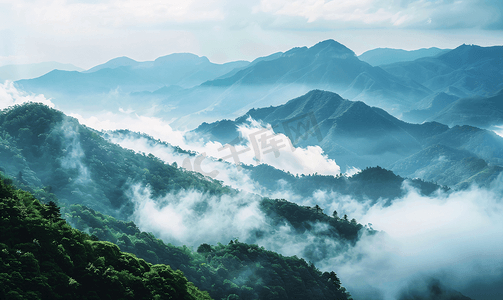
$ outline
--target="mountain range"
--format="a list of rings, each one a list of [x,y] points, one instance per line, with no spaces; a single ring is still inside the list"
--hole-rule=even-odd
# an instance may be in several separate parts
[[[434,47],[431,48],[424,48],[416,50],[411,50],[409,51],[401,49],[385,48],[378,48],[367,51],[358,56],[360,60],[368,63],[373,66],[377,66],[395,63],[399,62],[412,61],[420,58],[429,57],[433,57],[447,52],[452,49],[441,49]]]
[[[186,53],[168,55],[145,63],[122,56],[85,71],[54,70],[38,78],[18,80],[14,86],[29,93],[42,93],[65,112],[110,115],[119,112],[169,120],[171,129],[192,129],[178,147],[142,133],[127,130],[101,131],[85,126],[60,111],[35,103],[17,104],[0,111],[0,232],[8,238],[0,243],[0,264],[9,273],[1,273],[0,298],[91,298],[110,297],[110,291],[122,299],[153,298],[176,293],[180,298],[249,299],[351,299],[348,291],[357,299],[470,299],[451,289],[450,285],[476,299],[494,298],[501,289],[501,271],[492,267],[499,262],[499,219],[503,165],[503,138],[493,131],[503,124],[502,47],[460,46],[453,50],[427,49],[411,52],[380,48],[357,57],[354,52],[336,41],[327,40],[310,47],[297,48],[248,61],[214,64],[206,58]],[[267,159],[276,154],[278,169],[263,162],[256,152],[250,163],[238,165],[204,155],[220,147],[271,147]],[[275,152],[275,137],[262,134],[252,144],[252,135],[267,127],[288,137],[292,143],[291,157]],[[314,172],[290,173],[288,167],[312,163]],[[318,175],[317,160],[329,165],[331,175]],[[376,231],[369,221],[385,227],[387,232]],[[203,170],[216,170],[208,174],[195,165],[206,159]],[[468,280],[455,279],[460,274]]]
[[[149,62],[138,62],[126,57],[117,58],[83,72],[53,71],[39,78],[17,81],[16,85],[26,91],[44,94],[62,109],[85,110],[87,106],[112,110],[122,109],[147,114],[145,107],[155,106],[157,110],[147,112],[174,121],[171,126],[181,129],[193,129],[203,121],[210,122],[227,118],[235,118],[253,108],[284,104],[289,100],[314,89],[320,89],[335,92],[346,98],[382,108],[392,115],[414,122],[427,120],[453,101],[454,97],[461,98],[478,96],[491,98],[502,89],[502,47],[482,47],[470,45],[463,45],[453,50],[430,49],[413,53],[424,57],[412,61],[398,62],[374,67],[358,58],[353,51],[333,40],[327,40],[310,47],[301,47],[259,58],[252,62],[238,61],[220,65],[209,62],[207,58],[185,53],[168,55]],[[377,49],[374,51],[392,53],[391,49]]]
[[[249,118],[261,122],[264,126],[271,125],[277,133],[285,133],[296,146],[319,145],[329,157],[342,166],[362,168],[374,164],[390,168],[400,175],[413,178],[417,177],[430,180],[429,174],[415,175],[425,173],[425,169],[435,163],[434,158],[446,157],[438,153],[431,155],[431,150],[449,152],[455,157],[458,150],[463,151],[464,155],[483,162],[484,167],[464,165],[461,177],[453,182],[447,173],[435,168],[436,182],[451,186],[459,184],[469,179],[473,180],[475,175],[483,171],[492,179],[500,173],[500,168],[491,166],[501,166],[503,162],[503,139],[493,132],[469,126],[457,126],[451,127],[435,122],[416,124],[407,123],[396,118],[379,108],[369,106],[362,102],[346,100],[334,93],[315,90],[279,106],[251,110],[233,121],[224,120],[209,124],[204,122],[194,132],[200,134],[213,141],[228,143],[239,137],[238,126],[248,123]],[[414,155],[428,150],[431,156],[424,160],[416,160]],[[397,162],[407,165],[407,171],[402,167],[398,167]],[[295,128],[302,131],[300,136],[295,132]],[[313,127],[320,133],[314,135]]]
[[[0,82],[7,80],[13,81],[17,81],[23,79],[31,79],[39,77],[49,72],[54,70],[71,71],[84,71],[84,69],[75,66],[71,64],[66,64],[55,62],[41,62],[43,63],[25,64],[17,64],[5,65],[0,67]]]
[[[427,57],[407,62],[401,62],[380,66],[389,73],[402,78],[408,78],[424,86],[435,93],[442,92],[460,97],[475,96],[481,96],[486,97],[491,96],[499,92],[503,87],[503,46],[483,47],[472,45],[462,45],[453,50],[435,57]]]

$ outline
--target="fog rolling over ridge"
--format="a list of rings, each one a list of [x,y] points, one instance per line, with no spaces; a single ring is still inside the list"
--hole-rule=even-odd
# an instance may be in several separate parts
[[[496,299],[503,291],[499,288],[503,269],[502,240],[499,234],[503,225],[500,216],[503,208],[501,194],[502,185],[501,177],[492,184],[490,189],[474,189],[448,194],[440,193],[429,197],[421,196],[416,191],[405,184],[406,196],[393,202],[388,206],[382,206],[384,201],[372,206],[334,193],[317,192],[309,199],[304,198],[305,204],[317,204],[328,213],[336,209],[340,215],[346,213],[363,224],[372,223],[372,228],[384,231],[374,235],[361,237],[355,246],[348,248],[331,239],[323,239],[309,234],[299,235],[287,226],[266,238],[254,238],[252,232],[256,230],[266,230],[267,226],[251,195],[240,200],[212,199],[211,212],[198,217],[189,207],[196,207],[205,196],[194,193],[190,198],[185,194],[178,196],[176,201],[154,204],[144,192],[134,194],[138,208],[135,213],[136,219],[143,229],[157,233],[167,241],[198,245],[197,239],[225,239],[238,234],[241,241],[252,241],[285,255],[309,255],[310,260],[316,257],[315,264],[325,270],[335,270],[355,299],[399,299],[404,290],[417,286],[415,282],[434,278],[474,299]],[[225,230],[225,236],[219,236],[216,230],[205,231],[232,224],[232,230]],[[226,216],[223,224],[220,216]],[[323,227],[319,227],[318,232],[323,232]],[[316,256],[311,255],[322,249]],[[183,236],[179,232],[190,233]]]
[[[199,219],[183,208],[196,206],[203,199],[201,195],[196,195],[190,200],[182,195],[178,204],[153,205],[147,194],[136,194],[137,203],[146,203],[136,211],[138,223],[157,233],[168,241],[179,241],[180,236],[168,229],[181,227],[185,218],[190,226],[183,226],[184,233],[191,228],[200,228],[218,221],[218,215],[226,215],[226,222],[235,224],[223,239],[238,233],[243,236],[261,245],[287,255],[298,253],[316,253],[318,247],[324,251],[317,255],[316,265],[325,270],[335,269],[355,299],[399,299],[409,291],[428,291],[431,281],[438,280],[445,286],[452,288],[474,299],[496,299],[503,291],[499,288],[503,269],[503,257],[500,253],[503,245],[498,233],[503,230],[500,216],[503,208],[501,194],[502,186],[501,175],[486,188],[473,188],[463,191],[445,194],[441,192],[427,196],[421,196],[405,182],[403,188],[407,195],[393,201],[391,205],[384,200],[374,205],[335,193],[320,190],[309,197],[301,197],[283,187],[280,194],[303,205],[319,205],[328,215],[335,209],[340,215],[346,214],[364,224],[371,223],[373,228],[384,231],[374,235],[361,237],[354,247],[346,248],[331,239],[320,240],[314,236],[294,234],[288,227],[274,233],[270,239],[253,239],[253,235],[243,232],[243,227],[235,223],[237,219],[230,216],[241,215],[250,231],[262,228],[264,219],[260,212],[253,209],[253,199],[243,205],[243,200],[227,203],[225,199],[214,199],[211,213]],[[169,150],[146,142],[132,141],[133,136],[116,136],[115,141],[131,148],[141,145],[140,151],[150,151],[161,157],[163,152],[168,155]],[[235,186],[247,187],[251,190],[260,191],[260,187],[250,179],[248,173],[242,170],[238,178],[223,180]],[[189,235],[188,244],[205,232],[204,228]],[[224,173],[223,169],[207,163],[205,171],[218,170]],[[206,236],[218,239],[212,233]],[[171,219],[167,224],[161,220]],[[231,173],[234,167],[227,167]],[[324,232],[321,226],[318,232]]]
[[[463,124],[444,124],[437,122],[414,124],[402,121],[381,108],[357,101],[362,94],[350,94],[363,87],[366,96],[384,92],[385,83],[400,88],[382,98],[392,102],[417,90],[431,96],[424,84],[392,75],[359,61],[352,51],[334,41],[325,41],[310,47],[298,48],[250,63],[245,63],[198,86],[169,87],[156,91],[107,91],[111,86],[96,87],[116,103],[101,108],[99,99],[93,104],[100,110],[74,111],[64,111],[75,119],[41,105],[25,103],[32,101],[59,108],[59,99],[24,91],[19,87],[38,81],[6,82],[0,86],[2,108],[11,107],[0,114],[2,170],[22,185],[35,191],[51,187],[65,205],[83,204],[126,221],[134,221],[142,231],[150,232],[165,242],[197,248],[204,243],[216,245],[234,240],[258,245],[286,256],[295,255],[313,263],[323,271],[335,271],[355,299],[407,300],[412,299],[462,299],[458,292],[472,299],[499,299],[503,293],[503,196],[503,139],[491,131]],[[76,75],[83,78],[95,73],[131,74],[154,67],[156,62],[141,63],[122,59]],[[316,82],[329,87],[335,79],[352,87],[340,96],[330,91],[315,90],[293,96],[272,107],[270,100],[281,91],[294,94]],[[464,106],[448,92],[456,89],[478,93],[483,90],[470,90],[456,82],[425,101],[433,103],[438,95],[447,95],[451,117]],[[228,116],[244,109],[244,113],[233,119],[201,124],[195,131],[179,131],[176,124],[198,123],[198,118]],[[139,110],[122,102],[156,97],[164,93],[164,100],[176,98],[178,102],[138,102],[147,108]],[[258,89],[248,95],[256,102],[233,104],[232,100],[244,91],[252,91],[255,84]],[[459,52],[469,56],[480,50],[462,46],[446,57],[425,59],[446,59]],[[189,99],[199,99],[188,113],[177,119],[169,117],[191,109]],[[209,68],[221,68],[201,58],[188,55]],[[501,93],[478,98],[496,103]],[[485,81],[487,94],[497,85]],[[418,95],[406,99],[412,104],[421,99]],[[90,87],[100,82],[89,80]]]

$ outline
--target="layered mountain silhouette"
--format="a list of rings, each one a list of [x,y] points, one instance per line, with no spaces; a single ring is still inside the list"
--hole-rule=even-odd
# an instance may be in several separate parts
[[[198,85],[208,80],[225,74],[238,67],[246,66],[249,62],[239,61],[222,64],[211,63],[207,58],[187,53],[178,53],[157,58],[155,61],[139,62],[126,57],[117,58],[83,72],[54,71],[35,79],[17,81],[18,85],[27,90],[38,93],[48,93],[84,94],[107,93],[113,90],[119,89],[126,92],[139,91],[153,91],[164,86],[175,85],[183,87],[190,87]]]
[[[500,92],[495,95],[490,97],[473,96],[459,99],[457,96],[451,95],[441,92],[432,97],[425,98],[421,103],[421,108],[412,110],[403,114],[403,120],[420,123],[426,121],[436,121],[450,126],[459,125],[469,125],[489,129],[494,129],[494,127],[503,125],[503,89]]]
[[[454,125],[465,124],[485,128],[490,128],[493,126],[503,125],[503,90],[493,97],[480,98],[482,97],[472,97],[460,99],[447,106],[428,119],[429,120],[435,120],[451,126]]]
[[[408,62],[402,62],[381,66],[385,71],[402,78],[408,78],[417,82],[423,85],[434,92],[444,92],[461,97],[472,96],[476,95],[481,96],[492,96],[503,88],[503,46],[486,47],[482,47],[474,45],[462,45],[453,50],[436,57],[431,57],[423,58]]]
[[[248,107],[259,107],[271,103],[271,94],[275,96],[280,89],[302,88],[332,90],[352,99],[364,101],[373,105],[378,105],[391,110],[396,109],[400,110],[402,107],[426,96],[430,91],[417,83],[397,78],[380,69],[359,60],[355,53],[343,45],[333,40],[327,40],[310,47],[294,48],[272,59],[265,59],[253,64],[229,77],[205,82],[203,86],[238,88],[245,86],[253,86],[257,88],[266,87],[266,92],[262,98],[255,99]],[[233,105],[230,100],[224,103]],[[273,105],[278,103],[273,100]]]
[[[83,69],[78,67],[71,64],[65,64],[57,62],[41,62],[43,63],[25,64],[14,64],[2,66],[0,68],[0,83],[6,80],[15,81],[23,79],[30,79],[39,77],[53,70],[74,71],[83,71]]]
[[[252,108],[282,104],[291,99],[314,89],[321,89],[333,91],[353,100],[361,100],[368,104],[381,107],[395,115],[411,109],[417,101],[431,94],[430,90],[412,80],[399,78],[388,73],[382,69],[359,60],[355,53],[343,45],[333,40],[327,40],[310,47],[294,48],[283,53],[277,53],[248,62],[236,62],[219,65],[209,62],[207,58],[189,54],[174,54],[159,58],[152,62],[138,62],[126,57],[117,58],[84,72],[71,72],[55,71],[35,79],[18,81],[17,86],[30,92],[42,93],[51,98],[58,105],[80,105],[84,103],[116,109],[120,107],[133,110],[142,109],[146,106],[157,106],[157,116],[179,119],[172,125],[178,128],[194,128],[203,121],[214,121],[220,119],[239,116]],[[182,88],[169,87],[175,85]]]
[[[276,132],[286,134],[296,146],[305,147],[311,145],[319,145],[329,157],[333,159],[341,166],[353,166],[361,168],[374,164],[390,168],[400,175],[424,178],[431,178],[427,176],[417,176],[421,170],[426,170],[428,165],[436,163],[430,158],[423,160],[415,160],[414,156],[428,148],[438,145],[456,152],[461,151],[465,156],[480,160],[489,167],[503,165],[503,139],[490,131],[468,126],[457,126],[450,128],[445,125],[435,122],[420,124],[412,124],[401,121],[379,108],[369,106],[362,102],[346,100],[334,93],[318,90],[314,90],[281,106],[250,110],[244,115],[232,121],[225,120],[209,124],[204,122],[195,131],[209,139],[229,144],[239,136],[237,127],[248,123],[249,117],[265,125],[270,124]],[[484,170],[478,165],[462,174],[455,182],[440,178],[434,178],[441,184],[457,184]],[[499,174],[500,168],[492,169],[492,176]],[[440,158],[443,154],[435,153],[434,158]],[[450,176],[444,173],[445,177]]]
[[[373,66],[377,66],[399,62],[410,61],[425,57],[431,57],[439,55],[450,51],[450,49],[441,49],[434,47],[430,48],[424,48],[416,50],[407,51],[402,49],[384,48],[378,48],[367,51],[362,54],[357,58],[368,63]]]

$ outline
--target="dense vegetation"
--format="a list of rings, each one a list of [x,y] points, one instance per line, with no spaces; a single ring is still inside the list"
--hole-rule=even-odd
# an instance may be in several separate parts
[[[367,167],[356,174],[350,177],[341,174],[336,176],[315,174],[309,175],[294,175],[266,164],[254,165],[242,165],[245,173],[262,187],[265,195],[286,189],[298,195],[305,197],[310,197],[317,191],[333,191],[343,195],[349,195],[358,200],[364,201],[368,200],[377,201],[380,199],[385,199],[392,200],[403,196],[408,192],[402,188],[405,181],[411,186],[417,189],[422,195],[430,195],[439,189],[446,191],[450,188],[444,186],[440,186],[432,182],[427,182],[418,178],[412,179],[407,179],[397,175],[391,171],[378,166],[374,167]],[[125,130],[118,130],[101,133],[105,138],[112,141],[117,140],[137,140],[142,142],[146,142],[149,147],[156,147],[160,146],[170,152],[184,154],[196,157],[197,153],[190,151],[183,150],[179,147],[170,144],[142,133]],[[231,164],[225,161],[221,161],[222,164]]]
[[[233,240],[227,245],[220,244],[213,246],[204,243],[198,247],[197,252],[185,246],[179,247],[164,243],[149,233],[141,232],[133,222],[125,222],[76,204],[64,209],[64,217],[77,228],[89,232],[91,236],[71,228],[60,216],[59,209],[52,201],[46,205],[42,204],[29,193],[14,189],[1,182],[2,214],[1,232],[6,238],[1,245],[5,265],[9,274],[1,278],[6,283],[3,292],[14,300],[18,296],[46,298],[71,297],[82,289],[88,290],[79,299],[105,298],[111,294],[116,299],[142,299],[142,295],[155,299],[154,295],[170,292],[170,290],[161,290],[157,285],[144,282],[143,286],[136,281],[143,278],[164,284],[184,284],[193,297],[207,297],[184,278],[183,274],[200,289],[208,291],[214,299],[307,299],[314,295],[318,299],[351,299],[334,272],[320,272],[314,265],[296,257],[286,257],[257,246]],[[35,280],[41,282],[42,286],[35,285],[33,289],[21,291],[20,287]],[[25,256],[34,258],[33,269],[28,269],[19,263],[26,264]],[[144,258],[148,263],[128,253]],[[182,295],[172,299],[187,299]],[[116,243],[124,253],[120,252],[118,247],[110,242]],[[12,276],[18,271],[21,277]],[[17,266],[21,271],[15,269],[10,266]],[[183,271],[173,272],[171,268]],[[157,278],[158,272],[163,280]]]
[[[106,141],[98,132],[81,125],[77,121],[43,105],[34,103],[11,107],[0,113],[0,163],[5,173],[18,179],[22,184],[39,188],[48,188],[63,203],[79,203],[126,220],[133,210],[133,205],[127,196],[132,184],[138,183],[150,187],[153,197],[160,197],[167,193],[185,189],[192,189],[211,194],[233,193],[230,189],[197,173],[183,171],[175,164],[167,164],[150,154],[139,154]]]
[[[86,234],[74,229],[61,218],[58,206],[53,201],[43,205],[30,193],[15,189],[0,180],[0,230],[2,238],[0,245],[0,299],[13,299],[210,299],[207,293],[200,291],[184,277],[182,272],[172,270],[168,265],[153,265],[128,253],[121,252],[117,246],[109,242],[97,241]]]
[[[406,180],[390,171],[380,167],[368,167],[360,172],[350,177],[342,175],[337,176],[325,175],[304,175],[296,176],[282,171],[265,164],[263,164],[253,167],[247,166],[243,167],[249,171],[252,179],[258,182],[272,192],[278,189],[277,183],[280,178],[283,182],[288,184],[288,189],[299,195],[306,197],[310,196],[317,190],[334,191],[342,195],[349,195],[359,200],[365,200],[369,199],[375,202],[381,199],[386,199],[389,201],[403,196],[408,192],[403,189],[403,185]],[[420,179],[408,179],[407,182],[412,186],[418,189],[421,194],[430,195],[439,189],[447,191],[448,187],[443,187],[431,182],[426,182]]]
[[[183,272],[199,289],[208,291],[214,299],[285,299],[298,297],[309,298],[314,295],[321,299],[349,298],[334,273],[323,273],[316,269],[313,264],[296,257],[285,257],[253,244],[244,243],[234,240],[228,245],[218,244],[201,248],[199,252],[185,246],[175,246],[166,244],[149,233],[141,232],[133,222],[128,221],[133,208],[127,193],[133,183],[149,185],[154,198],[185,189],[197,190],[210,195],[232,195],[237,192],[217,182],[195,173],[185,171],[174,164],[167,164],[150,154],[135,153],[108,142],[97,132],[84,126],[56,111],[39,104],[27,104],[4,110],[0,117],[0,168],[11,176],[16,185],[30,191],[45,203],[54,202],[62,207],[63,215],[73,226],[92,235],[94,240],[104,240],[118,245],[122,251],[132,253],[152,264],[166,264]],[[261,209],[268,218],[269,229],[264,232],[256,232],[257,239],[275,231],[280,226],[288,224],[299,234],[313,232],[316,223],[326,223],[328,230],[322,237],[350,245],[357,240],[359,232],[363,227],[354,220],[330,217],[322,213],[321,208],[304,207],[282,200],[262,199]],[[83,245],[94,245],[87,235],[83,234]],[[315,262],[319,257],[311,257],[309,253],[302,253],[305,258]],[[80,283],[76,276],[68,275]],[[107,243],[110,249],[119,250]]]
[[[162,242],[150,233],[141,232],[133,222],[124,222],[79,205],[73,205],[67,209],[66,217],[75,227],[88,232],[97,238],[117,243],[122,251],[130,252],[152,263],[165,263],[176,269],[182,270],[189,280],[202,290],[207,290],[214,299],[307,299],[315,295],[317,299],[349,299],[348,295],[333,272],[323,273],[316,269],[314,265],[296,257],[285,257],[253,244],[247,244],[232,239],[228,245],[219,244],[214,246],[203,244],[198,247],[197,252],[185,246],[179,247]]]

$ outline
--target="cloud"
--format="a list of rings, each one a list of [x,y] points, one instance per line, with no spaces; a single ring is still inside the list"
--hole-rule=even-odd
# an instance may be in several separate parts
[[[321,191],[316,193],[311,200],[320,202],[325,209],[329,205],[347,213],[350,218],[357,217],[361,223],[371,223],[373,228],[381,231],[371,234],[363,234],[353,246],[343,241],[327,237],[328,225],[314,222],[312,229],[299,234],[287,223],[272,227],[259,208],[260,198],[244,193],[233,196],[215,197],[191,191],[183,191],[177,194],[171,194],[159,200],[152,200],[146,188],[136,187],[133,195],[137,204],[136,219],[141,229],[154,232],[167,242],[186,244],[195,247],[204,242],[215,243],[237,238],[244,242],[251,242],[285,255],[297,255],[313,262],[323,271],[335,271],[355,299],[372,299],[397,300],[402,292],[422,281],[437,279],[445,286],[457,290],[474,299],[496,299],[503,291],[500,284],[503,277],[503,198],[503,177],[499,177],[488,190],[478,188],[446,194],[440,193],[431,197],[420,196],[412,187],[404,186],[409,191],[406,196],[393,202],[390,206],[375,205],[371,206],[367,203],[360,203],[352,199]],[[258,230],[263,233],[259,238],[254,234]]]
[[[136,207],[134,215],[135,222],[142,229],[153,233],[167,242],[183,245],[197,246],[203,243],[217,244],[219,242],[227,242],[238,237],[243,240],[249,240],[254,230],[259,230],[265,226],[265,217],[260,210],[260,198],[254,194],[242,193],[232,196],[227,195],[219,196],[212,196],[194,191],[184,191],[174,194],[169,194],[161,199],[152,200],[149,190],[136,185],[132,192],[132,198]]]
[[[4,109],[10,106],[14,105],[18,105],[29,102],[35,102],[44,104],[52,108],[56,107],[55,106],[50,99],[46,99],[44,95],[39,95],[29,94],[20,90],[15,87],[13,82],[7,80],[4,84],[0,83],[0,109]]]
[[[329,216],[335,209],[341,216],[345,214],[382,232],[371,235],[363,235],[352,248],[345,243],[322,235],[327,229],[325,224],[313,224],[313,230],[298,234],[288,223],[272,228],[259,208],[259,198],[248,193],[240,193],[235,196],[215,197],[192,191],[182,191],[157,200],[152,199],[147,188],[137,186],[131,194],[137,206],[135,217],[141,229],[155,233],[168,242],[196,247],[203,242],[215,244],[237,238],[244,242],[251,242],[285,255],[296,255],[315,262],[316,266],[324,271],[335,271],[356,299],[398,299],[400,293],[418,280],[438,279],[445,285],[475,299],[496,299],[486,291],[497,291],[503,274],[503,198],[503,177],[500,176],[489,188],[435,194],[429,197],[419,195],[417,191],[405,184],[403,188],[408,191],[405,197],[393,201],[391,205],[385,207],[386,199],[373,206],[368,202],[363,202],[329,191],[316,191],[311,197],[302,197],[293,193],[288,185],[279,183],[276,191],[265,195],[274,198],[281,198],[304,205],[313,206],[317,203]],[[252,181],[244,170],[239,171],[235,166],[206,158],[200,167],[206,172],[217,170],[221,179],[235,187],[243,186],[249,192],[260,192],[262,188]],[[120,137],[115,139],[119,144],[145,153],[150,152],[166,161],[176,161],[180,166],[188,156],[174,152],[166,146],[154,145],[143,138]],[[246,144],[235,148],[238,152],[251,147],[251,134],[265,129],[252,121],[247,125],[239,128]],[[261,156],[261,160],[265,161],[268,154],[271,161],[293,161],[294,153],[287,144],[277,158],[273,152]],[[182,135],[170,130],[158,119],[161,130],[157,135],[180,140]],[[217,155],[220,144],[196,144],[197,148]],[[138,119],[123,119],[134,129],[136,122],[155,122],[134,117]],[[304,170],[301,163],[307,150],[300,153],[295,169]],[[250,149],[242,159],[253,163],[254,151]],[[255,231],[265,232],[260,238],[256,238]],[[261,132],[268,136],[274,133],[269,130]],[[287,136],[276,136],[278,140]],[[193,166],[194,157],[190,155]]]
[[[395,30],[392,38],[383,36],[383,30],[400,28],[425,30],[464,29],[455,40],[447,43],[445,31],[441,38],[436,35],[434,41],[417,39],[425,33],[413,32],[400,33],[405,40],[413,33],[414,39],[406,41],[408,49],[412,43],[418,48],[427,46],[454,47],[462,43],[478,43],[485,30],[467,34],[466,29],[492,29],[491,42],[483,43],[498,43],[503,22],[502,1],[464,0],[409,1],[375,0],[341,1],[311,0],[288,1],[284,0],[242,1],[218,0],[189,1],[159,0],[134,1],[112,0],[107,1],[23,0],[2,0],[0,4],[0,63],[29,63],[53,60],[68,62],[87,68],[115,57],[126,55],[137,60],[152,60],[160,56],[175,52],[190,52],[216,59],[220,62],[239,59],[252,59],[278,51],[285,51],[294,46],[310,46],[323,39],[336,38],[358,52],[367,51],[370,47],[397,46],[382,40],[398,40]],[[361,32],[362,29],[372,29],[370,34]],[[375,35],[379,35],[379,41],[374,41]],[[341,29],[356,30],[351,32]]]
[[[358,243],[343,256],[336,256],[323,262],[323,269],[335,266],[336,271],[355,298],[365,298],[378,292],[382,299],[397,299],[400,292],[416,279],[436,278],[449,287],[453,288],[474,299],[494,299],[480,291],[475,292],[476,285],[486,284],[494,291],[503,292],[498,282],[503,276],[503,204],[501,190],[503,186],[503,177],[499,176],[490,189],[473,189],[445,194],[439,194],[434,197],[425,197],[412,190],[406,196],[387,207],[377,206],[370,207],[361,218],[362,223],[372,223],[373,228],[384,231],[375,235],[362,237]]]
[[[247,142],[243,145],[230,146],[215,142],[204,142],[200,139],[185,140],[184,136],[185,132],[173,130],[167,122],[160,118],[143,116],[131,113],[118,112],[120,113],[105,112],[87,118],[75,113],[69,115],[76,118],[81,123],[98,130],[108,130],[127,129],[137,132],[141,132],[186,150],[191,150],[218,159],[222,159],[230,163],[254,165],[265,163],[282,170],[295,174],[309,174],[336,175],[340,173],[340,168],[333,159],[328,159],[319,146],[310,146],[306,148],[294,148],[288,137],[282,134],[276,134],[273,130],[259,125],[255,122],[239,127],[240,134]],[[133,150],[146,152],[145,148],[141,148],[130,142],[122,143],[119,138],[114,141]],[[162,152],[156,149],[157,155],[163,157]],[[195,170],[194,166],[195,160],[191,162],[192,166],[191,170]],[[207,169],[207,173],[214,171]],[[175,157],[169,156],[170,160]],[[217,175],[216,179],[221,180]]]
[[[433,1],[411,0],[407,1],[377,0],[339,1],[317,0],[301,0],[297,1],[277,0],[262,0],[257,10],[274,15],[292,17],[299,17],[305,19],[307,23],[318,23],[329,28],[366,28],[370,26],[391,27],[402,27],[432,29],[459,28],[481,28],[490,27],[494,24],[501,24],[503,8],[500,1],[463,0],[459,1],[443,0]]]

